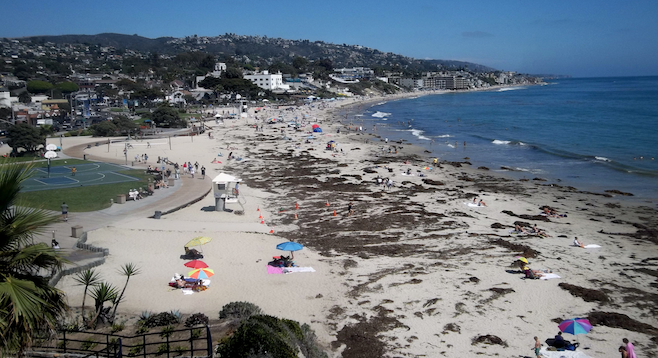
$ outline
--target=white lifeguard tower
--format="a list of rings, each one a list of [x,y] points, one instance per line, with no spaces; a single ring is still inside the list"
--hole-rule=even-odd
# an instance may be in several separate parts
[[[221,173],[212,180],[213,191],[215,200],[215,211],[233,211],[226,208],[226,204],[237,203],[241,206],[243,214],[244,212],[243,199],[241,199],[239,190],[239,184],[242,180],[225,173]]]

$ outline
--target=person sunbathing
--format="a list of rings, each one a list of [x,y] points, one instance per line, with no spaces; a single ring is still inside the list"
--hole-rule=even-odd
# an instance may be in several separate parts
[[[518,233],[523,233],[528,234],[528,231],[522,226],[518,224],[515,224],[515,232]]]
[[[573,245],[579,247],[584,248],[585,246],[584,244],[579,241],[577,237],[575,237],[573,243]]]
[[[536,224],[532,227],[532,233],[533,233],[539,236],[544,237],[551,237],[546,232],[538,228]]]

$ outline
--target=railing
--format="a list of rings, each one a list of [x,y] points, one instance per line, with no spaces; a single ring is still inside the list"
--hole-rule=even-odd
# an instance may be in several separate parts
[[[147,333],[131,336],[84,331],[78,332],[61,332],[58,336],[56,342],[49,340],[43,344],[32,347],[32,351],[27,354],[31,356],[40,356],[50,353],[58,353],[82,358],[93,357],[99,358],[148,357],[160,356],[169,358],[183,355],[195,357],[195,351],[199,353],[196,357],[212,357],[212,340],[209,326],[188,328],[164,332]],[[48,346],[54,342],[56,346]]]

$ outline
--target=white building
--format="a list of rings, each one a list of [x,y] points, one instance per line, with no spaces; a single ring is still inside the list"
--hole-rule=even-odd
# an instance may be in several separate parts
[[[196,86],[196,89],[204,90],[203,88],[198,86],[198,83],[202,81],[207,77],[209,76],[217,78],[221,77],[222,72],[225,72],[227,67],[226,64],[227,63],[217,62],[214,67],[213,71],[208,73],[204,76],[196,76],[195,82]]]
[[[263,89],[274,91],[286,91],[290,89],[290,86],[283,84],[283,79],[281,73],[275,74],[269,74],[268,71],[264,71],[260,74],[254,74],[244,75],[244,79],[250,80],[251,81],[258,86]]]
[[[6,88],[2,87],[0,87],[0,107],[11,107],[11,100],[10,93]]]

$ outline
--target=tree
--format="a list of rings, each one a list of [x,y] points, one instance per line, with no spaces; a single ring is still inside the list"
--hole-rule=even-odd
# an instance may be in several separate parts
[[[293,59],[292,64],[294,68],[301,72],[305,71],[307,66],[309,62],[306,58],[297,56]]]
[[[107,302],[114,302],[117,297],[118,291],[116,287],[106,282],[102,282],[92,288],[91,295],[94,299],[95,305],[95,314],[87,327],[95,327],[100,317],[104,322],[107,317],[110,307],[105,308],[104,305]]]
[[[122,290],[114,302],[114,308],[111,317],[112,321],[116,314],[119,304],[123,299],[124,294],[130,279],[133,276],[140,274],[140,268],[131,263],[127,263],[121,267],[120,273],[126,277],[126,281]]]
[[[112,122],[115,126],[115,130],[119,131],[121,134],[125,134],[130,135],[137,133],[139,130],[139,126],[134,122],[124,115],[120,115],[113,118]]]
[[[79,90],[79,86],[76,83],[72,82],[60,82],[55,86],[59,89],[64,93],[70,93],[75,92]]]
[[[63,292],[49,285],[49,277],[43,276],[43,272],[54,273],[60,270],[65,261],[55,250],[45,243],[33,243],[33,236],[44,231],[47,226],[58,221],[60,216],[43,210],[23,207],[16,201],[23,182],[31,175],[31,166],[4,162],[0,174],[0,348],[2,354],[22,356],[24,351],[31,343],[34,335],[44,331],[53,330],[68,307]]]
[[[97,286],[100,282],[100,275],[93,269],[87,269],[87,270],[77,273],[74,279],[79,285],[84,286],[84,290],[81,315],[84,323],[86,323],[85,308],[85,303],[88,291],[89,286]]]
[[[185,128],[187,125],[187,120],[180,118],[177,110],[167,105],[164,105],[159,107],[152,113],[151,118],[155,124],[159,127],[176,128]]]
[[[17,153],[19,148],[23,148],[28,152],[36,152],[37,148],[45,143],[45,137],[39,128],[31,126],[25,123],[20,123],[8,128],[7,135],[8,139],[7,144],[12,147],[14,153]]]
[[[27,82],[27,90],[31,93],[45,93],[49,91],[54,87],[51,83],[44,81],[36,80],[31,81]]]
[[[32,99],[29,93],[30,92],[24,91],[19,94],[18,99],[20,103],[28,104],[31,103]]]
[[[111,121],[103,121],[93,125],[89,128],[92,130],[93,136],[102,137],[107,137],[114,136],[117,131],[117,126]]]

